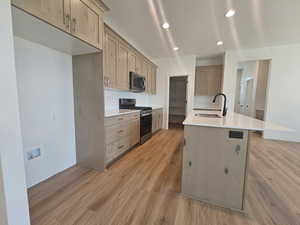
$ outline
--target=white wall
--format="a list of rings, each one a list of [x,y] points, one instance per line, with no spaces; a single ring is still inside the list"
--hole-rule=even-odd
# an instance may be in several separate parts
[[[225,55],[224,86],[223,88],[229,99],[229,110],[233,111],[234,107],[236,76],[237,66],[239,61],[271,59],[267,97],[267,103],[266,116],[265,120],[283,125],[290,128],[295,129],[295,132],[284,132],[268,131],[264,133],[266,138],[300,142],[300,96],[298,92],[300,80],[300,44],[292,45],[272,47],[239,51],[227,51]]]
[[[158,91],[156,96],[152,97],[152,102],[155,104],[164,106],[164,127],[167,128],[168,126],[169,96],[169,80],[170,76],[181,76],[188,75],[188,79],[187,102],[187,113],[191,112],[193,108],[194,92],[195,70],[196,60],[196,56],[192,55],[188,56],[178,56],[178,55],[171,58],[166,58],[156,59],[155,61],[158,66],[158,72],[157,70],[158,78],[157,85]]]
[[[23,148],[25,157],[27,152],[37,147],[41,148],[41,157],[31,160],[25,159],[27,187],[30,187],[72,166],[76,163],[75,135],[74,120],[73,88],[72,69],[72,56],[66,54],[20,38],[15,37],[15,51],[20,110],[21,125],[23,137]]]
[[[220,109],[221,107],[221,103],[220,98],[218,98],[216,103],[212,103],[214,96],[194,96],[194,107],[197,108],[203,108],[216,109]],[[223,65],[224,63],[224,57],[223,55],[221,56],[212,57],[206,58],[198,58],[197,56],[196,62],[196,66],[202,66],[219,65]]]
[[[196,66],[201,66],[218,65],[223,65],[224,63],[224,56],[222,55],[220,56],[211,57],[205,58],[201,58],[197,57],[196,62]]]
[[[0,207],[0,215],[7,214],[7,224],[12,225],[30,225],[27,194],[25,177],[24,162],[22,147],[21,127],[19,117],[19,108],[17,90],[17,85],[15,68],[14,49],[13,43],[12,24],[10,1],[0,1],[0,55],[0,60],[1,64],[0,69],[0,76],[1,80],[0,85],[0,100],[1,104],[0,117],[0,161],[1,159],[0,167],[2,176],[2,180],[0,196],[0,206],[5,205],[5,208]],[[6,222],[5,219],[0,219],[1,223]]]
[[[5,225],[7,224],[6,209],[5,203],[4,188],[2,172],[1,158],[1,154],[0,156],[0,225]]]

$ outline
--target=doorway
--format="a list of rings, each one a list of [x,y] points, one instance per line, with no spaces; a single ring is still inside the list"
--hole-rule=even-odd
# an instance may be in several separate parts
[[[187,85],[188,77],[186,76],[177,76],[175,77],[170,77],[169,94],[169,127],[170,129],[174,128],[183,129],[183,124],[182,124],[185,119],[186,115],[187,99]]]
[[[240,62],[238,66],[237,75],[236,89],[235,112],[251,117],[259,119],[264,121],[266,107],[267,97],[267,92],[269,76],[269,69],[271,60],[259,60],[255,61],[248,61]]]

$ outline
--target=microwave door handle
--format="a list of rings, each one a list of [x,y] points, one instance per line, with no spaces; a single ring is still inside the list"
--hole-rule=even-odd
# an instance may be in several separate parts
[[[143,80],[143,89],[145,89],[145,77]]]

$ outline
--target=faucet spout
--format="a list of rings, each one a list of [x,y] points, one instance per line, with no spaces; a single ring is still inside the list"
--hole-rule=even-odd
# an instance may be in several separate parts
[[[224,98],[223,110],[222,115],[225,116],[227,115],[227,99],[226,95],[222,93],[218,93],[218,94],[214,96],[213,103],[215,103],[218,96],[223,96]]]

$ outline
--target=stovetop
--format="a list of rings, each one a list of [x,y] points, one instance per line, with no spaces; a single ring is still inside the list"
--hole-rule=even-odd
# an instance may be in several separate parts
[[[152,107],[146,107],[140,106],[137,106],[133,107],[133,109],[140,110],[152,110]]]
[[[146,107],[140,106],[136,106],[136,100],[134,99],[119,99],[119,108],[122,109],[128,109],[141,110],[141,114],[145,113],[148,112],[146,113],[152,112],[152,107]]]

